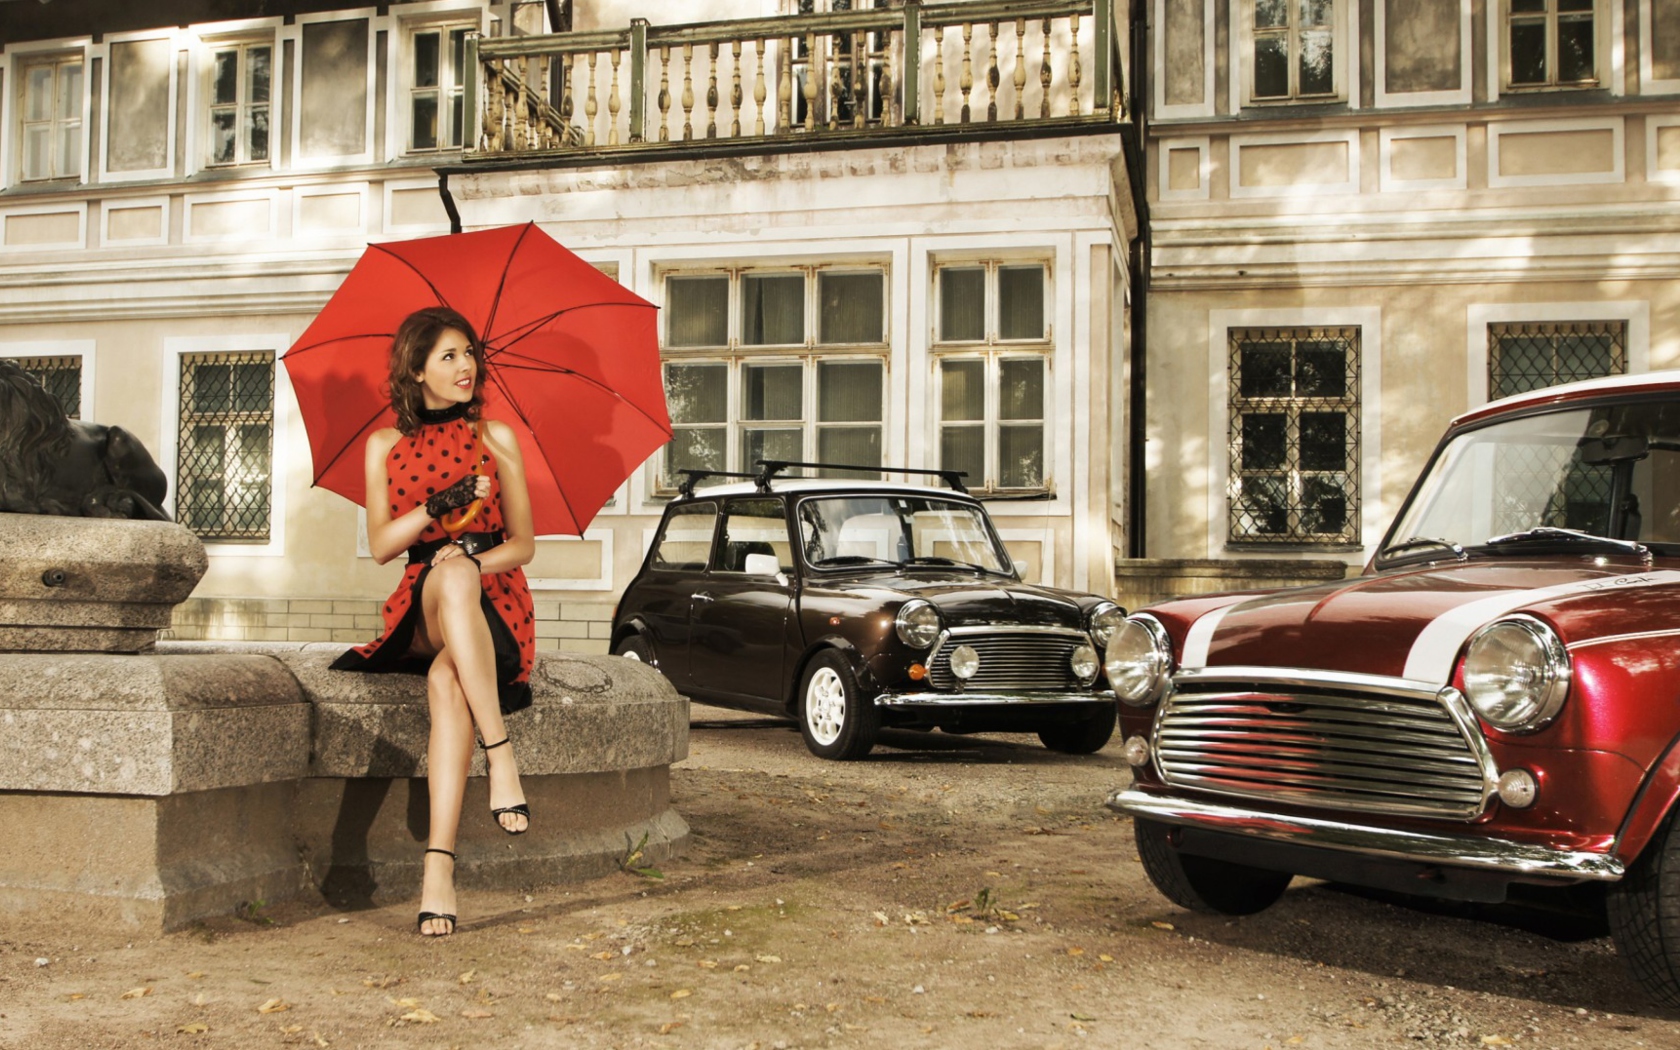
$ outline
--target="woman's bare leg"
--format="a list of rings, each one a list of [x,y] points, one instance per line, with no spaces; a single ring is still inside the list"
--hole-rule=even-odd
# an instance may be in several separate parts
[[[428,750],[428,788],[430,805],[429,848],[454,851],[473,746],[473,720],[448,651],[436,656],[427,678],[430,727]],[[427,852],[423,856],[423,879],[420,910],[446,914],[456,914],[456,900],[453,882],[454,862],[445,855]],[[420,929],[426,935],[441,935],[451,932],[448,922],[429,919]]]
[[[469,559],[462,557],[445,560],[431,568],[422,595],[426,635],[441,644],[442,655],[447,655],[483,742],[494,743],[507,737],[497,690],[493,641],[481,607],[482,587],[477,566]],[[488,752],[491,808],[503,808],[525,802],[511,745]],[[516,814],[504,814],[499,820],[507,831],[522,831],[529,825],[526,817]]]

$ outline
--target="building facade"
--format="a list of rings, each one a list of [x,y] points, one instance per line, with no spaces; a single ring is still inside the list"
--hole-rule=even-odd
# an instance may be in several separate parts
[[[122,425],[145,440],[171,478],[170,511],[206,541],[212,567],[176,619],[178,637],[365,641],[397,572],[368,558],[358,508],[311,485],[310,451],[279,360],[369,243],[530,221],[657,306],[675,439],[626,482],[583,537],[543,537],[531,567],[542,645],[604,652],[613,599],[637,569],[679,467],[748,469],[758,457],[967,470],[1027,578],[1111,593],[1116,549],[1124,546],[1130,261],[1138,220],[1124,135],[1126,13],[1106,1],[921,4],[762,0],[682,5],[678,26],[668,5],[420,2],[357,8],[318,3],[246,4],[262,17],[181,22],[181,6],[87,3],[0,6],[0,356],[23,359],[76,415]]]
[[[1644,0],[1151,0],[1150,232],[1153,249],[1148,320],[1148,553],[1159,559],[1203,559],[1231,566],[1262,559],[1365,561],[1450,417],[1491,399],[1572,378],[1680,366],[1680,299],[1674,231],[1680,211],[1680,5]]]

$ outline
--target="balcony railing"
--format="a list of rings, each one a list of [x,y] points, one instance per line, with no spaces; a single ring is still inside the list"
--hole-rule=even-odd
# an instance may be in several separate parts
[[[955,135],[965,128],[1016,128],[1113,123],[1125,117],[1113,0],[992,0],[924,5],[913,0],[898,7],[656,27],[638,19],[624,30],[468,40],[468,65],[481,64],[483,79],[469,84],[468,113],[475,115],[469,160],[731,142],[775,148],[794,139],[857,139],[942,128]]]

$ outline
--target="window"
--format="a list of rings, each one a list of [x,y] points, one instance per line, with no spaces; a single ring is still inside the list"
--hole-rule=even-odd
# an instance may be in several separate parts
[[[268,162],[270,155],[270,109],[272,93],[273,47],[268,42],[215,44],[210,47],[208,124],[209,164],[215,166]]]
[[[1506,10],[1508,86],[1514,88],[1593,86],[1597,83],[1596,63],[1595,0],[1509,0]]]
[[[1336,0],[1251,0],[1252,17],[1249,99],[1256,102],[1333,99],[1340,94],[1337,48],[1339,6]]]
[[[205,540],[268,540],[272,486],[271,469],[273,438],[274,354],[266,352],[185,354],[181,357],[179,438],[177,448],[177,519]]]
[[[717,571],[728,572],[746,572],[748,555],[773,555],[777,561],[778,571],[790,571],[794,565],[785,514],[785,507],[780,499],[753,499],[731,501],[726,510]]]
[[[964,471],[969,489],[979,492],[1010,491],[1040,492],[1049,489],[1045,460],[1046,408],[1050,343],[1046,312],[1047,267],[1041,263],[988,262],[946,265],[936,269],[936,366],[938,375],[940,468]]]
[[[885,275],[879,268],[850,270],[807,267],[797,269],[673,275],[665,277],[665,380],[674,433],[664,457],[658,488],[670,490],[680,469],[752,471],[760,459],[833,462],[862,470],[824,469],[822,476],[870,476],[881,463],[886,382]]]
[[[1234,544],[1303,544],[1349,546],[1359,543],[1360,328],[1240,328],[1229,330],[1231,490],[1229,494],[1229,541]]]
[[[1566,382],[1625,373],[1627,369],[1627,323],[1623,321],[1582,321],[1578,322],[1498,323],[1488,325],[1488,389],[1492,400]]]
[[[409,149],[416,152],[457,149],[463,145],[465,68],[465,42],[470,26],[421,28],[413,31],[410,38],[410,73],[409,96],[410,131]]]
[[[650,564],[655,569],[699,571],[704,570],[709,557],[717,516],[717,506],[712,503],[698,503],[674,509],[668,517],[654,549]]]
[[[31,63],[22,67],[21,144],[21,179],[26,181],[80,177],[83,152],[83,60],[78,55]]]
[[[77,356],[43,356],[12,359],[14,363],[37,380],[45,390],[63,409],[68,417],[75,419],[80,418],[81,396],[81,358]]]

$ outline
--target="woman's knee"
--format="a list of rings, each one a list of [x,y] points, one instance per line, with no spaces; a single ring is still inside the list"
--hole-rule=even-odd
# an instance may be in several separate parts
[[[477,567],[469,558],[459,557],[446,560],[433,567],[427,584],[435,587],[442,602],[470,602],[476,605],[482,588]]]

